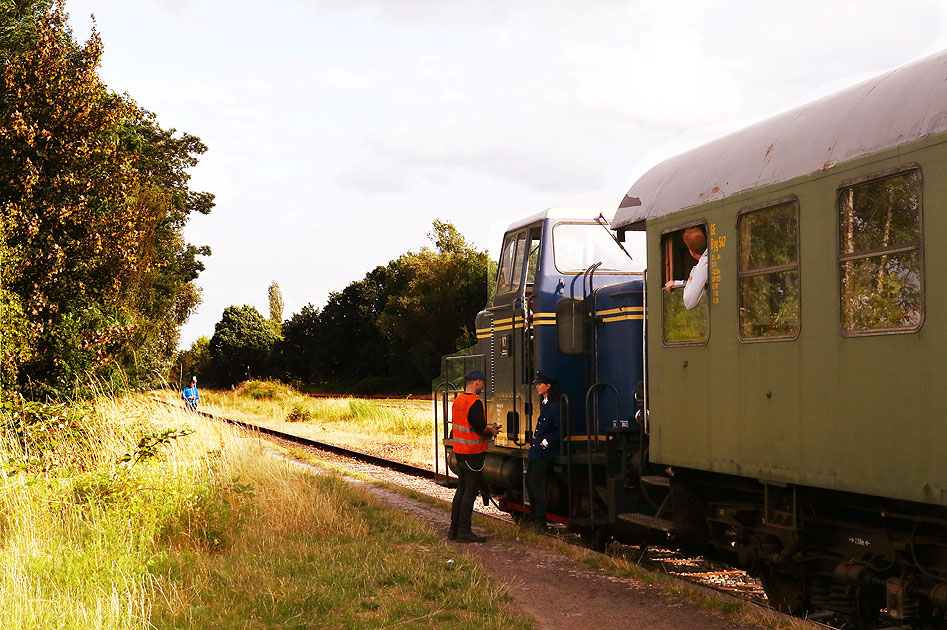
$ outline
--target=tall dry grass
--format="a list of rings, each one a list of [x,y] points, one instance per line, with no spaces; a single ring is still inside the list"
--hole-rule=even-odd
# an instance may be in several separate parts
[[[482,592],[486,579],[479,568],[465,561],[447,563],[454,555],[425,526],[395,513],[333,475],[314,475],[280,458],[265,455],[266,445],[251,435],[139,397],[102,400],[82,418],[82,429],[60,444],[53,440],[55,467],[44,466],[8,433],[0,445],[0,460],[10,475],[0,484],[0,628],[281,628],[288,627],[353,628],[437,626],[444,629],[529,627],[494,585]]]
[[[390,399],[382,401],[353,398],[316,398],[303,395],[286,385],[269,381],[252,381],[233,391],[219,390],[206,390],[201,393],[203,405],[219,409],[224,414],[236,412],[283,421],[289,419],[320,424],[344,431],[401,440],[416,440],[426,443],[430,439],[433,429],[432,402],[407,399]]]

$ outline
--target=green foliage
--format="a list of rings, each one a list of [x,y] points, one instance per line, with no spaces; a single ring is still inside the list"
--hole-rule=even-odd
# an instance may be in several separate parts
[[[165,429],[164,431],[146,434],[141,438],[133,451],[124,454],[120,459],[121,462],[130,465],[134,465],[143,460],[151,458],[156,456],[161,446],[167,445],[173,440],[192,434],[194,431],[186,427],[181,429]]]
[[[27,401],[21,396],[12,396],[0,402],[0,434],[12,439],[20,447],[16,450],[7,450],[5,461],[0,462],[7,477],[20,472],[39,473],[71,467],[76,459],[76,454],[81,452],[87,445],[87,433],[83,419],[86,412],[75,406]]]
[[[222,383],[235,383],[246,379],[246,374],[268,374],[270,355],[278,339],[274,330],[256,309],[251,306],[245,305],[240,307],[230,306],[225,309],[221,320],[216,324],[214,336],[210,340],[209,350],[215,374]]]
[[[0,96],[0,194],[3,276],[2,327],[12,323],[20,339],[28,339],[34,351],[26,355],[3,345],[4,385],[14,377],[35,397],[56,396],[90,372],[105,374],[119,366],[135,378],[148,379],[167,369],[177,342],[177,329],[199,302],[199,293],[191,283],[203,267],[195,258],[210,251],[184,243],[182,229],[189,212],[208,212],[214,203],[210,195],[188,191],[186,171],[205,148],[196,137],[159,128],[152,113],[139,108],[130,98],[110,93],[97,75],[103,47],[97,31],[82,46],[73,41],[62,6],[43,2],[4,2],[0,7],[0,49],[5,59]]]
[[[304,407],[299,403],[295,403],[286,418],[287,422],[307,422],[312,420],[312,414],[310,410]]]
[[[179,353],[169,374],[169,381],[173,383],[179,388],[183,388],[193,375],[199,378],[199,383],[205,379],[209,382],[213,382],[212,361],[210,353],[210,339],[206,336],[201,336],[194,341],[189,349]]]
[[[707,340],[709,333],[709,299],[705,292],[694,309],[688,310],[683,302],[683,290],[675,290],[670,292],[662,291],[663,303],[664,341],[668,343],[689,342],[697,342]]]
[[[289,378],[310,382],[317,381],[319,372],[317,362],[318,357],[322,354],[321,350],[322,338],[321,333],[320,310],[311,304],[306,304],[300,312],[292,315],[290,319],[284,322],[282,328],[283,337],[278,350],[281,367],[284,372]]]
[[[408,253],[399,258],[398,263],[407,279],[402,290],[392,295],[377,324],[391,343],[404,350],[419,380],[429,383],[439,371],[441,356],[471,345],[474,336],[472,332],[475,316],[487,301],[485,278],[488,266],[488,255],[469,246],[453,225],[435,220],[434,230],[429,236],[438,248],[436,252],[423,247],[419,253]]]
[[[274,325],[278,334],[280,334],[283,317],[284,302],[282,293],[276,281],[272,281],[268,288],[268,296],[270,320]]]
[[[743,338],[774,336],[790,336],[798,333],[800,316],[799,307],[798,243],[797,210],[795,203],[785,203],[741,215],[738,224],[740,239],[740,273],[748,273],[738,279],[740,303],[740,333]],[[780,267],[777,271],[760,271]],[[793,264],[796,268],[786,268]]]
[[[0,58],[5,64],[13,57],[24,52],[38,37],[38,32],[41,27],[40,20],[42,16],[48,13],[53,4],[53,0],[0,0]]]
[[[256,400],[275,400],[281,397],[282,393],[280,383],[272,381],[252,381],[248,383],[244,394],[249,397]]]
[[[841,324],[846,331],[858,331],[913,328],[921,325],[923,313],[921,289],[922,281],[920,196],[921,192],[920,172],[910,171],[883,179],[859,184],[843,190],[839,193],[840,250],[844,256],[854,257],[840,262],[841,286]]]
[[[0,392],[11,391],[16,387],[18,366],[33,357],[34,335],[29,320],[26,316],[19,296],[5,289],[6,279],[10,268],[2,231],[2,221],[0,221],[0,328],[4,329],[0,337]]]
[[[321,311],[310,305],[284,323],[280,356],[285,374],[291,378],[332,384],[353,392],[374,393],[424,386],[439,370],[441,356],[472,344],[475,314],[485,305],[488,255],[471,247],[452,224],[436,220],[429,236],[436,248],[406,253],[385,266],[376,267],[361,280],[351,283],[341,291],[332,293]]]

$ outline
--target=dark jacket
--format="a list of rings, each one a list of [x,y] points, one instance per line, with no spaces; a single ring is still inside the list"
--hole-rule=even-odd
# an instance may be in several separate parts
[[[535,429],[528,455],[528,460],[549,459],[556,457],[559,453],[560,447],[560,406],[558,401],[547,400],[540,403],[540,414],[536,422]],[[545,438],[547,443],[545,447],[541,444]]]

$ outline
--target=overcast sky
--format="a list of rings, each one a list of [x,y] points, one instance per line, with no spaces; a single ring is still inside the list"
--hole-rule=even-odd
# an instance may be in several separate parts
[[[191,242],[213,248],[200,280],[204,303],[182,331],[182,346],[212,332],[225,306],[251,304],[268,316],[267,287],[275,279],[283,290],[286,319],[307,303],[323,306],[330,291],[341,289],[377,265],[425,245],[434,218],[452,221],[476,246],[496,252],[506,224],[552,205],[602,205],[610,216],[635,178],[660,160],[789,106],[796,105],[947,47],[947,8],[939,0],[676,1],[424,0],[66,0],[77,40],[87,39],[93,14],[106,48],[100,75],[114,92],[127,92],[143,107],[157,113],[160,125],[196,134],[210,147],[193,173],[192,188],[215,193],[217,206],[210,215],[193,217],[185,232]]]

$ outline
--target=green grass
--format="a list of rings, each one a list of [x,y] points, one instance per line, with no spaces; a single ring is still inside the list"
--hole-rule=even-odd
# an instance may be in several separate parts
[[[299,393],[289,386],[276,382],[251,381],[232,391],[220,390],[202,390],[201,395],[201,406],[217,408],[224,413],[235,411],[268,418],[274,420],[301,423],[311,422],[339,430],[402,441],[413,440],[428,444],[433,430],[432,402],[407,399],[371,400],[355,398],[314,398]]]
[[[475,523],[489,530],[493,535],[517,544],[527,543],[545,546],[554,552],[568,557],[596,571],[612,576],[637,581],[655,588],[657,593],[665,597],[677,597],[726,617],[742,625],[770,630],[815,630],[821,626],[811,623],[804,619],[791,618],[750,602],[746,602],[717,593],[708,588],[693,584],[679,578],[651,571],[625,558],[601,554],[571,543],[482,515],[475,512],[473,516]],[[412,489],[385,482],[373,481],[391,490],[426,504],[450,510],[449,503]],[[308,452],[289,448],[288,453],[298,459],[324,466],[333,466],[339,473],[365,480],[364,474],[349,471],[339,465],[317,459]]]
[[[8,439],[0,447],[0,460],[9,475],[0,486],[0,622],[1,628],[384,628],[529,628],[529,623],[479,567],[458,555],[422,524],[403,516],[331,473],[316,476],[263,453],[261,444],[218,424],[139,399],[103,402],[83,419],[83,450],[74,445],[59,450],[73,458],[69,465],[50,470],[29,459],[18,441]]]

